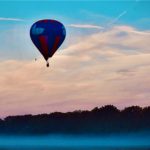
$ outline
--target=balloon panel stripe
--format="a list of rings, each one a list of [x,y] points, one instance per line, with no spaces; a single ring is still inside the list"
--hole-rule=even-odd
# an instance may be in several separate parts
[[[44,53],[44,56],[47,56],[48,54],[48,41],[47,36],[39,36],[39,39],[41,47],[42,53]]]
[[[53,55],[58,48],[58,45],[60,41],[60,36],[56,36],[53,47],[51,51],[51,57]]]

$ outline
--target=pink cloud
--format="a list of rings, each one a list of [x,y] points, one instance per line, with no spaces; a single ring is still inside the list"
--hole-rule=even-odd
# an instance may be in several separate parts
[[[55,111],[69,111],[79,109],[92,109],[93,107],[108,104],[114,104],[119,107],[131,105],[139,105],[144,106],[150,104],[150,96],[149,92],[150,88],[150,79],[148,76],[150,73],[150,61],[149,44],[150,36],[148,31],[138,31],[138,30],[128,26],[117,26],[108,30],[110,31],[101,32],[85,37],[83,41],[71,44],[66,48],[61,51],[58,51],[54,57],[50,61],[50,68],[46,68],[43,58],[39,58],[37,62],[28,60],[24,61],[18,60],[5,60],[0,62],[0,70],[1,74],[0,79],[0,111],[1,117],[9,115],[24,114],[30,114],[47,113]],[[126,32],[126,36],[118,38],[118,34],[122,32]],[[130,52],[133,48],[137,51]],[[124,46],[130,49],[122,49]]]

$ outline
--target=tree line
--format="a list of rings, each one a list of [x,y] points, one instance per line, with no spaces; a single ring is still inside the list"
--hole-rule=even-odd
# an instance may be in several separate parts
[[[57,134],[88,134],[101,135],[117,133],[117,134],[126,133],[131,133],[147,131],[148,133],[150,130],[150,106],[148,107],[142,108],[138,106],[134,106],[128,107],[122,110],[116,109],[118,108],[112,105],[108,105],[101,107],[97,107],[93,109],[90,111],[87,110],[83,111],[80,110],[71,112],[64,113],[60,112],[56,112],[48,114],[31,115],[17,116],[9,116],[2,120],[1,118],[0,123],[0,134],[30,135]]]

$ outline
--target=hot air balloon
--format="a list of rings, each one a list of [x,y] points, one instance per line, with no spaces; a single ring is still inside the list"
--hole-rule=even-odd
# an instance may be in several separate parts
[[[46,20],[40,20],[34,23],[31,27],[30,31],[30,35],[31,39],[34,44],[38,49],[43,56],[44,58],[47,62],[47,67],[49,67],[48,59],[53,56],[56,51],[60,46],[63,42],[66,36],[66,31],[64,25],[58,21],[49,19],[44,19]]]

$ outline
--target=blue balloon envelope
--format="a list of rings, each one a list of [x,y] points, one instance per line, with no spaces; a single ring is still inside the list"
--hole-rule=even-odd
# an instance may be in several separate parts
[[[41,53],[45,59],[47,61],[49,57],[52,57],[53,55],[63,42],[66,36],[66,31],[64,25],[58,21],[54,20],[47,19],[43,20],[40,20],[34,23],[32,26],[30,30],[30,34],[31,40],[32,40],[34,44],[38,49]]]

